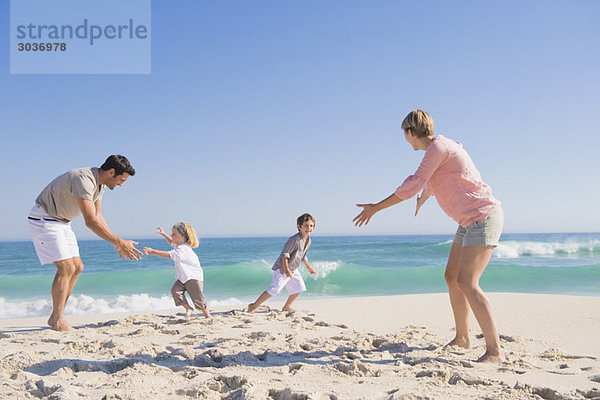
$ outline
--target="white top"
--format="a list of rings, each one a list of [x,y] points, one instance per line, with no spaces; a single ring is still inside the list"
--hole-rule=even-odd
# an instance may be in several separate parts
[[[180,245],[173,245],[173,250],[169,252],[171,258],[174,262],[176,271],[175,278],[181,282],[184,283],[191,279],[195,279],[199,281],[203,281],[203,269],[202,269],[198,258],[196,254],[193,250],[186,242]]]

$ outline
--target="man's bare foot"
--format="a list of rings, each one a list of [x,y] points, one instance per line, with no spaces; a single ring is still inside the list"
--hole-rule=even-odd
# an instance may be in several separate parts
[[[284,308],[283,306],[282,311],[290,311],[292,312],[297,311],[289,306],[285,307]]]
[[[185,319],[189,319],[192,315],[193,310],[191,309],[186,309],[186,312]]]
[[[468,339],[455,337],[453,340],[444,346],[445,347],[457,346],[466,349],[470,349],[470,342]]]
[[[250,313],[254,313],[258,307],[254,305],[256,304],[255,303],[252,303],[248,304],[248,311],[246,312]]]
[[[50,317],[47,322],[51,329],[58,331],[74,331],[74,327],[73,329],[64,319],[59,319],[57,320],[52,317]]]
[[[205,318],[213,318],[211,314],[209,313],[208,309],[204,309],[203,311],[202,309],[203,315],[204,313]]]
[[[476,362],[487,363],[499,363],[504,362],[507,360],[502,352],[500,352],[496,355],[493,355],[486,351]]]

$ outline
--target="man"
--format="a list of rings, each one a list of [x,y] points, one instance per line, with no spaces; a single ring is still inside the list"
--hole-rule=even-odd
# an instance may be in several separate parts
[[[130,260],[140,260],[142,253],[134,246],[137,242],[121,239],[111,231],[101,213],[101,200],[106,187],[112,190],[117,186],[122,186],[128,177],[135,175],[135,170],[124,156],[111,154],[100,168],[90,167],[75,169],[59,176],[46,186],[37,198],[28,218],[31,233],[36,252],[42,265],[55,263],[57,270],[52,286],[53,311],[47,323],[53,330],[66,331],[74,329],[64,320],[64,309],[67,301],[83,268],[76,237],[69,223],[80,214],[83,214],[86,226],[101,238],[112,243],[120,256]]]

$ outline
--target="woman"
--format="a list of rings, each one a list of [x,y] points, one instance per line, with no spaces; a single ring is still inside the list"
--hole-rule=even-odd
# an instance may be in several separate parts
[[[484,362],[500,362],[505,360],[500,347],[499,337],[489,301],[479,286],[479,280],[491,257],[493,250],[498,244],[503,225],[503,213],[499,201],[493,197],[491,188],[482,181],[479,173],[461,144],[439,135],[434,137],[433,120],[429,114],[421,110],[410,112],[401,124],[407,141],[415,151],[424,150],[426,154],[414,175],[409,176],[393,194],[376,204],[356,204],[364,210],[353,220],[356,226],[366,225],[375,213],[412,197],[423,188],[423,194],[417,197],[416,215],[420,208],[431,195],[435,195],[441,208],[459,224],[450,252],[445,274],[456,326],[456,337],[447,345],[454,345],[466,348],[470,348],[469,329],[469,307],[473,312],[485,337],[486,351],[477,361]]]

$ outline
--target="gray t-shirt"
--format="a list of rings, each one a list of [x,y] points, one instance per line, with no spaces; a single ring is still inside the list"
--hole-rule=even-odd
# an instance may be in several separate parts
[[[311,243],[309,235],[303,239],[299,231],[298,233],[289,238],[284,246],[283,250],[273,266],[271,270],[279,270],[283,275],[283,262],[282,258],[288,258],[288,266],[291,271],[297,270],[302,260],[308,262],[307,256],[306,256]]]
[[[86,167],[84,168],[74,169],[57,177],[49,184],[45,187],[37,198],[35,202],[37,206],[45,210],[49,218],[54,218],[63,222],[69,222],[76,217],[81,214],[77,199],[79,198],[94,201],[101,199],[105,189],[105,185],[98,185],[98,168],[92,167]]]

